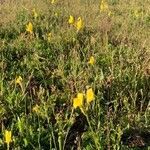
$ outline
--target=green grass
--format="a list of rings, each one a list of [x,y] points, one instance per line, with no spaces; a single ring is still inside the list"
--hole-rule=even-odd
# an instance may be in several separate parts
[[[113,0],[108,0],[109,9],[111,12],[110,16],[105,12],[100,13],[99,6],[101,1],[97,0],[67,0],[61,1],[51,4],[49,0],[35,1],[23,0],[25,1],[12,1],[4,2],[0,7],[1,12],[0,17],[0,82],[0,149],[6,149],[6,145],[4,135],[5,130],[12,130],[12,141],[10,144],[10,149],[17,150],[21,149],[52,150],[52,147],[59,150],[63,150],[67,133],[74,121],[75,117],[81,114],[81,109],[73,109],[73,99],[79,91],[85,93],[88,86],[93,88],[95,95],[95,99],[85,112],[88,120],[89,126],[88,130],[82,135],[82,142],[78,149],[87,150],[103,149],[125,150],[129,148],[121,144],[121,136],[125,130],[129,127],[144,129],[145,128],[150,128],[150,51],[150,8],[150,3],[146,0],[129,1]],[[68,24],[69,15],[73,15],[76,19],[81,16],[84,22],[84,28],[78,32],[74,26]],[[33,25],[33,33],[32,35],[26,31],[26,25],[31,21]],[[87,63],[92,55],[95,59],[95,64],[91,65]],[[23,78],[21,85],[15,83],[16,78],[20,76]],[[34,18],[32,13],[34,7],[39,17]],[[48,41],[48,33],[53,34]]]

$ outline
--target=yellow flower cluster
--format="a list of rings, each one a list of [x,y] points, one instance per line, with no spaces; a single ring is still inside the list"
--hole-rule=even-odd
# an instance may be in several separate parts
[[[77,21],[75,21],[75,19],[71,14],[68,20],[68,22],[70,25],[74,25],[76,28],[78,32],[80,30],[83,29],[84,25],[84,23],[81,17],[78,17]]]
[[[84,94],[82,93],[78,93],[76,98],[73,99],[73,106],[76,110],[77,107],[82,108],[82,107],[84,103]],[[95,96],[92,88],[89,88],[86,92],[86,96],[85,94],[86,99],[86,103],[89,104],[95,99]]]

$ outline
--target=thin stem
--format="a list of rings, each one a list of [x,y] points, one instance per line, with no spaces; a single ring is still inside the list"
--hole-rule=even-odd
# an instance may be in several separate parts
[[[93,138],[95,143],[96,149],[99,150],[98,141],[97,140],[97,136],[95,136],[95,132],[93,130],[88,116],[84,110],[82,109],[84,108],[80,108],[82,112],[86,117],[89,127],[92,133]]]
[[[10,148],[10,146],[8,142],[7,144],[7,150],[11,149]]]
[[[98,141],[97,140],[97,136],[95,136],[95,133],[92,128],[88,115],[86,115],[87,121],[89,125],[90,131],[91,129],[92,134],[95,144],[97,150],[99,150]]]

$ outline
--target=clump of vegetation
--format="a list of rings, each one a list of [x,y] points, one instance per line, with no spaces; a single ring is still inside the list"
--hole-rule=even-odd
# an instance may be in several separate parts
[[[63,1],[57,0],[37,0],[9,1],[3,1],[1,6],[0,21],[0,88],[0,149],[41,149],[75,150],[79,149],[92,150],[106,149],[110,150],[145,149],[149,149],[150,121],[150,53],[149,49],[150,45],[149,27],[150,23],[150,3],[146,0],[141,1],[101,0],[67,0]]]

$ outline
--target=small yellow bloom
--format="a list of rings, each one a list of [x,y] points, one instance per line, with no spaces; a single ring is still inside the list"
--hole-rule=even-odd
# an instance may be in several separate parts
[[[93,88],[89,88],[86,93],[86,99],[88,104],[91,102],[95,99],[93,90],[91,89]]]
[[[109,9],[108,14],[109,17],[110,15],[111,17],[112,13]]]
[[[32,110],[37,113],[39,110],[39,106],[36,104],[33,108]]]
[[[57,12],[54,14],[57,18],[58,17],[58,13]]]
[[[48,33],[47,38],[49,42],[51,41],[52,37],[52,33],[50,33],[52,32]]]
[[[36,12],[35,8],[32,10],[34,18],[36,19],[38,16],[37,12]]]
[[[135,9],[134,14],[137,19],[139,16],[139,14],[137,10],[136,11]]]
[[[68,21],[69,24],[74,24],[74,20],[75,21],[73,16],[71,14]]]
[[[73,101],[73,106],[76,110],[77,107],[82,107],[83,103],[83,94],[82,93],[78,93],[77,98],[74,98]]]
[[[51,4],[54,4],[56,0],[51,0]]]
[[[73,106],[76,110],[77,107],[81,107],[82,106],[82,102],[79,100],[81,99],[75,98],[73,100]]]
[[[15,83],[21,85],[22,85],[22,80],[23,80],[21,76],[20,75],[17,79],[16,77]]]
[[[81,30],[82,29],[84,25],[83,21],[81,17],[79,17],[76,24],[77,31]]]
[[[5,141],[7,144],[8,146],[9,144],[12,140],[11,138],[12,136],[12,132],[7,130],[5,130],[5,135],[4,133]]]
[[[78,93],[77,96],[78,99],[82,102],[83,102],[83,93]]]
[[[31,35],[33,32],[33,26],[31,22],[29,22],[27,26],[26,24],[26,31],[30,33]]]
[[[134,15],[136,18],[140,18],[142,16],[142,12],[138,11],[140,10],[135,9],[134,11]]]
[[[95,61],[94,57],[92,56],[91,55],[89,62],[88,63],[92,65],[94,65]]]
[[[100,4],[100,12],[104,12],[109,10],[108,5],[108,3],[104,0],[102,0]]]

